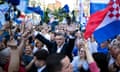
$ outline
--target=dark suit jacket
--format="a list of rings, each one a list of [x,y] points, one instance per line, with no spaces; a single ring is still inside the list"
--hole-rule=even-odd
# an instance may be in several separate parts
[[[36,38],[45,44],[46,44],[47,47],[50,53],[50,54],[55,53],[56,53],[57,49],[57,45],[56,42],[52,42],[48,40],[44,37],[42,35],[38,34],[36,37]],[[68,42],[64,42],[66,43],[64,44],[62,49],[60,53],[67,55],[70,59],[71,61],[72,59],[72,52],[74,45],[74,43],[75,39],[69,39],[69,41]]]
[[[37,68],[38,69],[35,65],[36,64],[33,64],[30,70],[30,71],[27,72],[37,72]],[[41,71],[44,72],[48,72],[46,67]]]
[[[46,68],[45,68],[41,71],[44,72],[48,72]]]

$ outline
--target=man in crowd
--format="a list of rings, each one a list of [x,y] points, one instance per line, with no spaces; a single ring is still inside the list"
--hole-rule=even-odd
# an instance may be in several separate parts
[[[69,37],[69,39],[66,43],[65,39],[65,35],[61,33],[56,33],[55,38],[55,42],[52,42],[47,39],[40,34],[38,34],[37,33],[36,38],[45,44],[46,44],[47,47],[50,54],[57,53],[61,53],[68,56],[72,62],[72,52],[74,44],[75,38],[71,35],[67,36]]]
[[[72,67],[72,66],[68,57],[62,54],[56,54],[58,53],[54,54],[53,54],[49,56],[48,57],[46,62],[47,66],[48,72],[73,72]]]
[[[34,55],[36,57],[32,60],[34,61],[31,61],[31,63],[29,65],[32,63],[33,63],[29,72],[47,72],[46,65],[46,60],[48,56],[49,55],[47,51],[43,49],[40,49],[42,50],[38,50]]]

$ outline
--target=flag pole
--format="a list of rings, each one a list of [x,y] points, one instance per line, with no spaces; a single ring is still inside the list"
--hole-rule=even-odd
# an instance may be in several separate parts
[[[34,9],[36,2],[36,1],[31,1],[32,6]],[[34,13],[32,13],[32,17],[33,23],[34,25]]]

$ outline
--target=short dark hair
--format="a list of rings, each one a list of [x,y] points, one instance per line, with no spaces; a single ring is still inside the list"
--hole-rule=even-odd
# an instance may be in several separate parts
[[[106,54],[102,53],[93,53],[93,57],[97,64],[100,69],[100,72],[108,72],[108,59]]]
[[[46,67],[48,71],[49,72],[56,72],[61,70],[62,66],[61,60],[66,57],[64,56],[66,55],[60,54],[54,53],[56,54],[53,54],[49,55],[46,61],[47,66]]]
[[[37,59],[38,60],[46,60],[49,54],[48,51],[44,50],[45,49],[41,49],[37,51],[37,53],[36,51],[34,55]]]
[[[56,36],[61,36],[65,37],[65,34],[64,34],[60,32],[56,32],[55,35]]]

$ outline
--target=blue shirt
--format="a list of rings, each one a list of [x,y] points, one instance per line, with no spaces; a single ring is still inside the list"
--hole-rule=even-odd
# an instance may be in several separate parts
[[[78,49],[75,45],[72,51],[72,54],[75,56],[79,55],[78,54]]]
[[[33,56],[24,55],[23,54],[22,59],[25,64],[25,67],[27,65],[32,61],[33,57]]]
[[[108,48],[107,47],[103,48],[100,47],[100,44],[99,44],[97,49],[99,54],[100,53],[108,54]]]
[[[87,60],[82,60],[81,61],[80,56],[75,56],[73,59],[72,64],[73,68],[73,72],[80,72],[79,68],[80,69],[79,67],[81,64],[83,68],[86,72],[89,68],[89,66]]]

